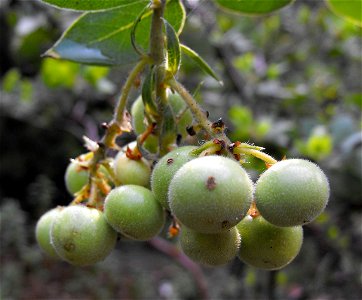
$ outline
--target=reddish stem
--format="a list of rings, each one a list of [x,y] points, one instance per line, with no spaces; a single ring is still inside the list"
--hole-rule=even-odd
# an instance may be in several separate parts
[[[156,237],[148,241],[149,244],[156,249],[164,253],[172,258],[178,262],[182,266],[191,273],[194,278],[200,294],[200,299],[206,300],[209,299],[207,285],[205,278],[202,271],[201,267],[195,263],[189,258],[181,251],[177,247],[163,239],[158,237]]]

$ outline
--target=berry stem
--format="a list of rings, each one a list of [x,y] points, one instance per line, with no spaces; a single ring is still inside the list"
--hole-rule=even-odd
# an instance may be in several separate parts
[[[164,83],[166,73],[165,46],[165,42],[163,28],[164,25],[163,20],[164,11],[166,0],[153,0],[153,11],[151,27],[150,34],[150,56],[152,60],[152,63],[155,67],[155,89],[157,109],[159,114],[157,118],[158,130],[160,134],[163,130],[164,122],[164,111],[167,104],[166,86]],[[161,156],[165,155],[168,151],[168,146],[163,140],[163,135],[159,134],[159,155]]]
[[[271,156],[259,150],[241,147],[235,147],[233,151],[235,155],[236,154],[242,154],[251,155],[260,159],[269,164],[274,164],[278,161]]]
[[[121,94],[116,106],[115,110],[114,121],[120,124],[122,123],[123,119],[123,114],[127,101],[128,96],[131,89],[137,76],[142,72],[145,67],[150,61],[149,57],[145,56],[141,58],[141,59],[132,70],[129,75],[124,85],[123,86]]]
[[[209,299],[208,292],[207,284],[202,271],[201,267],[195,263],[189,258],[180,250],[172,244],[160,238],[156,237],[148,241],[148,243],[161,252],[162,252],[174,259],[181,265],[190,272],[193,276],[196,284],[199,290],[200,295],[200,299],[205,300]]]
[[[215,136],[215,134],[211,127],[212,124],[208,119],[205,112],[204,112],[198,104],[193,97],[182,84],[177,81],[173,78],[168,82],[172,89],[174,89],[184,100],[190,109],[193,114],[200,124],[203,129],[211,136]]]
[[[181,96],[188,106],[201,127],[203,128],[210,137],[218,140],[226,146],[226,147],[231,144],[230,140],[225,134],[223,130],[218,130],[217,128],[213,128],[213,123],[208,119],[207,115],[192,96],[183,85],[173,78],[171,78],[167,82],[173,90],[174,90]],[[235,159],[232,152],[226,151],[226,155],[230,158]]]

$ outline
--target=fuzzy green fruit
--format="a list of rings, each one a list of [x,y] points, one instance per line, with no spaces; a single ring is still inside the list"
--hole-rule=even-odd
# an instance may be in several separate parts
[[[72,161],[68,166],[65,173],[65,177],[64,178],[67,191],[72,195],[73,195],[80,191],[83,187],[83,186],[87,184],[89,177],[89,171],[81,168],[77,163],[76,161]],[[109,178],[109,174],[105,167],[101,165],[99,169],[104,175],[108,180]]]
[[[146,127],[144,120],[144,106],[141,95],[134,102],[131,108],[132,122],[133,127],[136,134],[140,134],[145,131]],[[187,105],[186,104],[179,94],[169,94],[167,98],[172,110],[175,117],[184,111]],[[182,116],[179,121],[177,125],[178,125],[178,131],[184,139],[187,135],[186,127],[192,123],[192,114],[188,109]],[[151,134],[150,138],[153,136]]]
[[[300,250],[303,240],[303,230],[301,226],[289,227],[278,227],[273,225],[268,222],[261,216],[254,217],[247,216],[236,226],[240,234],[242,240],[242,244],[239,251],[239,259],[246,263],[257,268],[270,270],[274,270],[282,268],[291,262],[296,257]]]
[[[108,223],[117,231],[130,238],[138,240],[146,240],[150,239],[159,233],[163,227],[165,220],[165,214],[160,204],[156,200],[152,192],[144,187],[135,185],[125,185],[113,189],[108,195],[105,200],[104,213]]]
[[[51,243],[50,235],[50,231],[52,224],[63,208],[61,207],[57,207],[50,210],[41,216],[36,225],[35,233],[37,242],[41,249],[48,255],[53,258],[55,258],[59,259],[59,257]]]
[[[325,208],[327,204],[330,190],[328,180],[322,170],[316,165],[310,161],[299,159],[287,159],[279,162],[275,164],[262,174],[256,184],[255,196],[257,207],[263,217],[269,222],[277,226],[291,226],[302,225],[310,222],[316,218]]]
[[[237,255],[240,244],[240,236],[236,228],[234,227],[222,233],[210,234],[200,233],[183,226],[181,232],[180,241],[181,247],[185,254],[195,261],[210,266],[216,266],[225,264],[229,262]]]
[[[75,161],[72,161],[68,166],[65,173],[65,184],[68,192],[72,195],[73,195],[82,189],[82,188],[88,181],[89,176],[89,172],[87,170],[81,169]]]
[[[197,158],[183,165],[176,173],[171,181],[169,189],[169,200],[171,211],[179,220],[183,224],[193,230],[204,233],[216,233],[224,231],[236,225],[246,214],[251,204],[253,191],[253,185],[246,172],[237,162],[225,157],[217,156],[207,156],[205,157]]]
[[[139,160],[135,160],[128,158],[124,152],[119,152],[115,158],[114,163],[114,167],[115,175],[120,182],[124,185],[129,184],[133,184],[148,187],[150,184],[151,169],[149,163],[143,157]]]
[[[186,163],[196,157],[190,154],[191,151],[197,148],[196,146],[185,146],[177,148],[161,158],[154,168],[151,178],[151,188],[156,198],[165,209],[170,210],[168,199],[168,190],[171,180],[177,171]]]
[[[58,255],[63,259],[74,265],[80,266],[91,265],[103,260],[108,256],[115,246],[117,234],[107,222],[104,217],[103,213],[96,209],[78,205],[76,206],[70,206],[63,209],[53,223],[51,230],[51,242]]]

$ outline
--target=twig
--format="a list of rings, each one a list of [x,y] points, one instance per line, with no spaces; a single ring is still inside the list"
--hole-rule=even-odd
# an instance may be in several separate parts
[[[149,244],[156,249],[164,253],[172,258],[178,262],[182,266],[191,273],[194,278],[200,294],[200,298],[204,300],[209,299],[208,293],[207,284],[205,279],[201,268],[195,263],[190,259],[176,247],[172,244],[159,237],[156,237],[148,241]]]

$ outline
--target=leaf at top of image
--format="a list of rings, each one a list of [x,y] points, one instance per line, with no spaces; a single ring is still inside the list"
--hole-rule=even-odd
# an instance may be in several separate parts
[[[146,0],[100,0],[102,1],[96,0],[41,0],[45,3],[58,8],[62,9],[66,9],[80,11],[94,11],[105,10],[114,8],[118,7],[122,7],[126,8],[127,6],[132,5],[136,3],[141,3],[146,4],[150,1]]]
[[[362,1],[360,0],[326,0],[327,5],[335,14],[352,23],[361,27],[362,27]]]
[[[222,8],[228,11],[241,14],[250,15],[261,15],[270,13],[280,9],[294,1],[295,0],[216,0],[216,3]]]
[[[134,51],[131,40],[131,33],[134,25],[140,13],[148,3],[148,1],[137,1],[125,8],[121,7],[98,12],[87,12],[80,16],[63,34],[53,47],[44,54],[52,58],[69,60],[85,64],[108,65],[125,65],[134,63],[139,59],[139,55]],[[169,0],[166,5],[164,18],[171,24],[178,34],[182,31],[185,19],[185,11],[183,6],[179,0]],[[152,11],[147,11],[142,17],[140,22],[137,27],[136,38],[137,44],[144,49],[148,49],[149,41],[149,31],[151,24]]]

